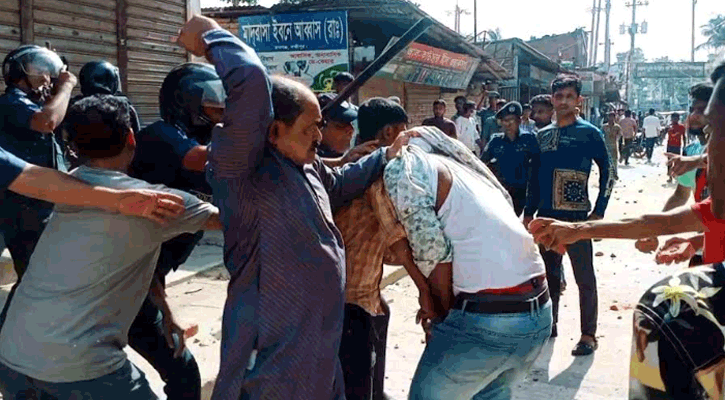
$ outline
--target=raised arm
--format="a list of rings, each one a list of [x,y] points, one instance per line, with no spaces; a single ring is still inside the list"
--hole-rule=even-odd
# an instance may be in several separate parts
[[[262,158],[269,126],[273,116],[271,97],[271,83],[264,67],[254,51],[235,36],[220,27],[214,20],[200,16],[195,16],[183,27],[178,40],[180,45],[195,55],[204,56],[214,65],[218,74],[222,80],[227,94],[226,107],[223,119],[223,127],[214,128],[213,143],[209,156],[211,167],[218,178],[231,178],[247,176],[256,170]]]
[[[47,134],[53,133],[56,128],[60,125],[64,118],[69,104],[72,90],[77,83],[77,78],[69,72],[63,70],[60,74],[54,88],[54,93],[44,105],[41,110],[33,114],[29,122],[30,128],[35,131]]]
[[[616,160],[610,160],[609,153],[604,142],[602,133],[597,129],[596,133],[591,134],[590,143],[592,147],[592,158],[598,166],[600,174],[599,185],[599,191],[596,203],[592,215],[596,217],[603,218],[615,183],[613,170]]]

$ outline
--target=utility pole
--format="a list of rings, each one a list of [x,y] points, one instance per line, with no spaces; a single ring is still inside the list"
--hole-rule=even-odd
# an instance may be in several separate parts
[[[473,10],[474,16],[474,37],[473,41],[475,45],[477,42],[478,33],[477,28],[477,4],[478,0],[473,0],[474,4],[473,6],[474,8],[474,12]]]
[[[631,3],[626,3],[626,6],[632,8],[632,20],[629,31],[631,40],[630,45],[630,50],[628,55],[625,92],[625,97],[630,104],[631,79],[633,74],[633,56],[635,48],[635,37],[638,32],[638,25],[636,22],[636,10],[637,6],[645,6],[649,4],[649,0],[632,0]]]
[[[593,65],[592,59],[594,52],[593,50],[594,46],[594,36],[595,26],[596,8],[596,4],[597,0],[593,0],[592,11],[592,16],[591,31],[589,41],[589,51],[588,53],[589,57],[589,61],[586,65]]]
[[[606,0],[605,13],[605,41],[604,58],[604,62],[606,67],[606,71],[608,74],[610,69],[611,63],[611,48],[610,25],[611,0]]]
[[[596,26],[594,43],[592,63],[591,66],[596,66],[597,62],[598,54],[599,36],[600,26],[601,14],[601,10],[602,0],[599,0],[596,10],[597,15],[596,22]]]
[[[697,0],[692,0],[692,14],[691,45],[691,62],[695,62],[695,12],[696,8]]]

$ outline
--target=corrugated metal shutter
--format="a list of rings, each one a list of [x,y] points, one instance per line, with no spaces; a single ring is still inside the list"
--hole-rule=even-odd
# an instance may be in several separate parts
[[[432,112],[433,102],[440,97],[441,92],[439,87],[415,84],[405,83],[405,107],[410,120],[410,126],[419,126],[423,120],[432,116]]]
[[[137,109],[144,124],[149,124],[159,119],[158,102],[158,97],[160,86],[168,72],[175,66],[188,61],[186,52],[171,41],[186,20],[187,12],[186,2],[182,0],[127,0],[128,6],[127,12],[128,16],[128,85],[127,94]]]
[[[360,104],[371,98],[377,97],[381,97],[388,98],[386,97],[396,96],[400,98],[401,102],[405,102],[404,90],[404,86],[402,82],[375,77],[373,77],[360,88],[358,92],[358,98]]]
[[[117,65],[116,36],[116,7],[115,2],[95,2],[91,0],[69,2],[64,0],[34,0],[33,14],[34,20],[34,43],[43,46],[48,44],[60,54],[68,59],[70,71],[77,75],[80,69],[86,62],[102,59]],[[73,93],[79,93],[78,85]]]
[[[20,45],[20,18],[19,1],[4,1],[0,3],[0,64],[7,54]],[[0,79],[0,89],[4,92],[5,88],[4,81]]]

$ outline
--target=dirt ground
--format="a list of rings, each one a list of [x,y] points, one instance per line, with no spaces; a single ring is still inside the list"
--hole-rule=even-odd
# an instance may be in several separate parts
[[[641,254],[635,250],[631,241],[617,240],[607,240],[594,243],[595,259],[599,291],[599,348],[593,356],[580,358],[571,357],[570,352],[579,336],[579,313],[577,289],[568,259],[564,258],[568,287],[562,298],[558,338],[548,343],[531,371],[517,387],[514,394],[514,399],[625,399],[627,394],[631,337],[632,309],[645,289],[662,277],[684,266],[656,266],[652,255]],[[217,269],[191,279],[168,290],[171,306],[182,325],[199,324],[199,333],[187,342],[200,366],[207,399],[219,364],[221,319],[226,290],[226,275],[222,269]],[[412,376],[424,347],[422,329],[414,324],[417,308],[417,292],[410,279],[406,277],[386,288],[383,294],[390,303],[392,315],[388,344],[386,390],[392,398],[401,400],[406,398]],[[667,184],[662,147],[656,147],[655,165],[645,165],[641,160],[633,160],[630,166],[619,166],[620,179],[616,185],[606,215],[606,219],[618,219],[661,210],[665,201],[675,188],[674,184]],[[131,354],[132,359],[145,370],[158,394],[163,394],[158,376],[136,354]],[[590,196],[595,199],[598,192],[598,177],[596,166],[590,182]]]

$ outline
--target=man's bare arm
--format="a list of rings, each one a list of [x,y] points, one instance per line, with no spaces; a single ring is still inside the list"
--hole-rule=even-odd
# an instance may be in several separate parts
[[[144,190],[117,190],[90,185],[60,171],[28,164],[18,177],[9,185],[9,190],[25,196],[58,204],[77,206],[90,206],[114,212],[119,212],[127,215],[142,216],[161,223],[170,218],[176,217],[184,212],[184,203],[182,198],[173,194]]]
[[[451,308],[453,307],[455,299],[453,292],[452,279],[452,263],[442,263],[437,265],[428,278],[429,285],[431,289],[431,294],[434,299],[438,300],[441,308],[442,315],[446,315]]]
[[[30,124],[30,128],[35,131],[48,134],[53,132],[58,127],[65,117],[71,95],[72,90],[77,83],[77,78],[67,71],[63,71],[60,75],[55,87],[55,94],[46,102],[41,111],[37,112],[31,117]]]
[[[204,230],[223,230],[223,226],[221,221],[220,218],[219,212],[218,210],[212,214],[207,221],[204,227]]]
[[[427,279],[420,271],[414,261],[411,248],[410,247],[407,239],[402,239],[390,246],[390,250],[396,255],[396,259],[402,263],[406,271],[413,281],[421,294],[430,294],[430,288]]]

